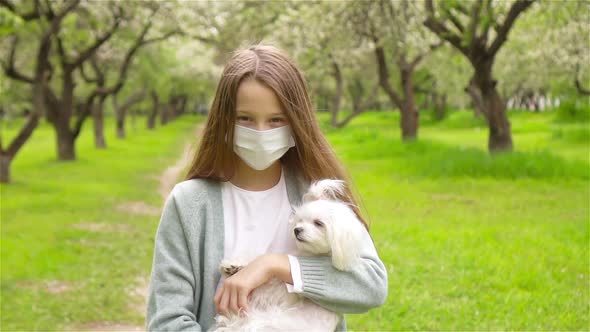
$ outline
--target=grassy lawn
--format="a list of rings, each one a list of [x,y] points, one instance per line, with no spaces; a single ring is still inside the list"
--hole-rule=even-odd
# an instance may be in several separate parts
[[[588,125],[555,123],[552,114],[511,114],[515,154],[490,157],[486,151],[487,128],[467,113],[456,113],[441,123],[424,121],[418,142],[401,143],[398,114],[389,112],[363,114],[339,131],[327,127],[328,114],[319,114],[326,134],[349,170],[362,197],[377,248],[389,272],[389,294],[386,305],[362,315],[347,315],[349,330],[587,330],[589,326],[589,290],[590,138]],[[77,146],[78,162],[56,162],[54,137],[51,128],[44,124],[12,163],[13,185],[2,185],[2,221],[2,330],[56,330],[73,322],[114,321],[143,325],[143,317],[126,307],[128,299],[124,291],[139,276],[147,276],[151,267],[153,240],[160,216],[125,212],[115,207],[124,202],[143,202],[160,210],[162,201],[157,191],[159,174],[182,154],[183,142],[190,138],[195,126],[202,118],[187,116],[153,132],[138,129],[125,140],[116,140],[111,119],[106,124],[108,150],[101,151],[94,149],[90,121]],[[80,223],[126,224],[125,232],[95,232],[72,227]],[[46,292],[45,282],[56,279],[72,287],[56,295]],[[15,130],[4,128],[4,141]]]
[[[361,194],[372,224],[371,232],[381,257],[389,271],[389,294],[386,305],[363,315],[346,315],[351,330],[587,330],[589,326],[589,222],[590,181],[588,125],[554,124],[551,114],[516,114],[511,116],[516,153],[491,157],[486,153],[487,129],[467,113],[456,113],[443,123],[427,123],[420,129],[420,141],[407,144],[400,143],[398,114],[389,113],[362,114],[343,130],[331,130],[324,126],[342,159],[348,167]]]
[[[87,123],[77,145],[78,160],[74,162],[56,162],[54,130],[44,123],[17,156],[12,165],[12,184],[1,186],[2,203],[1,210],[2,227],[1,278],[2,301],[1,330],[6,331],[58,330],[69,326],[74,322],[110,321],[143,324],[143,316],[126,307],[129,300],[125,290],[133,287],[137,277],[148,277],[152,261],[154,237],[163,203],[158,191],[159,176],[165,168],[175,163],[182,153],[183,143],[193,134],[195,125],[203,120],[199,117],[183,117],[153,132],[143,129],[128,128],[128,138],[124,140],[115,139],[114,119],[107,118],[105,132],[108,150],[95,150],[92,134],[92,122]],[[122,204],[132,205],[138,202],[145,202],[144,213],[131,213],[116,207]],[[78,228],[79,224],[100,224],[107,227],[98,231]],[[5,128],[4,139],[14,134],[14,128]]]

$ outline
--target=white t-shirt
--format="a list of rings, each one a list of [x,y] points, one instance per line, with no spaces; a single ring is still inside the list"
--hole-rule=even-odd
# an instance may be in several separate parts
[[[282,168],[279,182],[271,188],[261,191],[251,191],[240,188],[228,181],[222,183],[222,195],[224,222],[224,258],[230,258],[241,257],[251,259],[261,255],[270,253],[281,254],[288,254],[291,267],[291,272],[294,284],[286,284],[288,292],[302,292],[302,285],[299,262],[292,255],[296,254],[296,247],[295,240],[291,233],[291,228],[288,223],[292,210],[287,194],[287,190],[284,175],[284,171]],[[217,287],[224,281],[223,275]]]

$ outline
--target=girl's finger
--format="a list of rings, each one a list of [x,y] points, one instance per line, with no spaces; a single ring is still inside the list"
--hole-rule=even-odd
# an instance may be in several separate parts
[[[238,295],[238,304],[239,308],[244,309],[242,310],[247,310],[248,302],[248,295],[246,291],[240,291]]]
[[[238,292],[236,288],[235,287],[231,289],[229,299],[229,310],[237,314],[239,310],[238,305]]]
[[[220,300],[218,312],[225,315],[226,314],[228,310],[229,300],[229,291],[226,289],[224,289],[223,293]]]
[[[219,304],[221,297],[223,293],[223,285],[221,285],[217,290],[214,297],[214,303],[216,311],[219,312]]]

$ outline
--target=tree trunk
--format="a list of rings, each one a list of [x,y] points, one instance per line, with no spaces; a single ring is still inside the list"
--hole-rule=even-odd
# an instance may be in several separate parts
[[[117,95],[113,94],[112,98],[113,102],[113,106],[116,119],[117,138],[126,138],[125,124],[126,114],[129,109],[134,104],[142,100],[145,94],[143,90],[136,92],[127,99],[122,105],[118,105],[117,99]]]
[[[148,114],[147,124],[147,128],[151,130],[155,128],[156,120],[158,112],[159,102],[159,98],[157,94],[158,93],[153,92],[151,93],[152,103],[152,109],[149,115]]]
[[[447,96],[445,92],[441,95],[434,91],[433,95],[434,103],[434,107],[435,117],[437,121],[443,120],[446,116],[446,110]]]
[[[580,66],[579,63],[576,67],[574,79],[574,84],[578,93],[582,96],[590,96],[590,89],[583,87],[583,86],[578,76],[580,70]]]
[[[475,72],[473,80],[480,91],[482,100],[483,112],[486,117],[489,129],[488,148],[490,152],[495,152],[512,151],[513,147],[510,122],[507,117],[506,110],[506,105],[500,96],[496,88],[496,82],[492,77],[491,68],[492,70],[492,61],[487,61],[481,66],[475,67]]]
[[[18,152],[30,138],[38,125],[41,114],[40,110],[36,110],[29,113],[29,117],[26,122],[17,135],[5,150],[2,143],[2,139],[0,134],[0,183],[10,183],[10,164]]]
[[[336,61],[332,60],[332,64],[333,70],[332,75],[335,80],[336,84],[336,90],[333,96],[331,106],[330,104],[331,119],[331,123],[332,127],[338,127],[338,114],[340,110],[340,107],[343,90],[343,81],[341,71],[339,66]]]
[[[166,103],[164,103],[160,105],[160,123],[161,125],[165,125],[168,121],[168,114],[170,110],[170,108],[168,104]]]
[[[0,154],[0,183],[10,183],[10,167],[12,159],[12,156],[5,154],[1,153],[3,154]]]
[[[188,100],[188,96],[183,94],[184,95],[181,95],[180,103],[179,108],[179,114],[182,115],[186,113],[186,107]]]
[[[124,139],[126,136],[125,128],[125,124],[124,117],[120,115],[118,115],[116,121],[117,138],[119,138]]]
[[[513,147],[511,132],[511,126],[506,114],[506,109],[504,101],[501,98],[495,88],[490,91],[483,94],[483,100],[489,115],[488,121],[489,131],[488,148],[490,152],[512,151]]]
[[[55,127],[58,151],[58,160],[76,160],[75,147],[75,139],[69,129],[67,124],[62,123],[58,123]]]
[[[100,96],[97,104],[93,106],[92,114],[93,116],[94,128],[95,144],[96,148],[101,149],[106,149],[106,143],[104,135],[104,116],[103,107],[106,96]]]
[[[473,106],[474,110],[474,115],[477,119],[478,118],[483,115],[484,115],[484,108],[483,101],[480,90],[479,89],[475,83],[473,79],[471,79],[468,86],[466,87],[464,91],[470,96]]]
[[[416,139],[418,130],[419,118],[419,114],[416,107],[415,102],[414,89],[412,80],[413,68],[409,67],[401,68],[401,81],[404,92],[404,98],[402,106],[400,110],[401,112],[401,122],[400,124],[402,132],[402,140],[407,141]]]
[[[113,112],[115,116],[116,126],[116,137],[121,139],[125,138],[124,117],[123,113],[124,111],[121,106],[120,108],[118,102],[118,95],[113,93],[112,98]]]

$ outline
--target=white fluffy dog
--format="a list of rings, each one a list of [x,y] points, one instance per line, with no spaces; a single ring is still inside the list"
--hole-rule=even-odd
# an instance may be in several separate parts
[[[337,270],[346,271],[352,269],[356,261],[360,258],[359,245],[364,227],[348,204],[338,201],[338,194],[343,194],[344,181],[327,179],[313,183],[305,195],[301,206],[295,207],[290,222],[300,255],[309,256],[331,256],[332,264]],[[275,278],[254,290],[250,295],[248,304],[249,308],[247,312],[216,316],[216,323],[210,330],[221,332],[235,331],[334,331],[339,319],[337,314],[328,310],[297,293],[288,293],[284,282]],[[223,260],[220,265],[220,272],[230,277],[250,260],[239,259]]]

